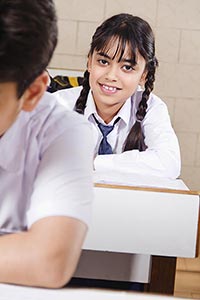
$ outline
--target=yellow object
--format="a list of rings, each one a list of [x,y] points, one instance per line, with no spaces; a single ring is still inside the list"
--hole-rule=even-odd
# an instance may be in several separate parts
[[[69,82],[73,87],[79,86],[79,84],[77,78],[78,77],[69,77],[68,76]]]

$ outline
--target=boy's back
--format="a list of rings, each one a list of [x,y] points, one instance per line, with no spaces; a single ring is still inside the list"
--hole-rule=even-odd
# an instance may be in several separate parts
[[[45,94],[48,82],[48,75],[45,70],[51,58],[57,42],[57,20],[53,0],[0,0],[0,136],[0,179],[1,183],[0,196],[0,234],[0,282],[56,288],[63,286],[69,281],[76,267],[78,261],[90,218],[93,194],[92,183],[92,161],[93,157],[89,126],[83,118],[73,113],[67,113],[63,107],[59,105],[51,94]]]

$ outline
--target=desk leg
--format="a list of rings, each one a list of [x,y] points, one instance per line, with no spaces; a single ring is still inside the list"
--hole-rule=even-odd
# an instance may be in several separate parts
[[[170,257],[152,256],[152,261],[151,274],[150,283],[145,286],[145,291],[151,292],[152,293],[156,293],[173,295],[174,291],[175,276],[176,270],[176,257]]]

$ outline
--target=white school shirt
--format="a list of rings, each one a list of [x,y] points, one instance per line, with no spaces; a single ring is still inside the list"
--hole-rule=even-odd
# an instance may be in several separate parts
[[[141,124],[145,139],[145,143],[148,147],[146,151],[141,152],[137,150],[123,151],[125,141],[129,132],[136,120],[136,116],[137,108],[142,96],[142,90],[138,88],[138,90],[127,100],[118,113],[108,125],[112,125],[117,118],[120,117],[120,121],[116,124],[113,130],[107,137],[107,139],[113,150],[113,154],[105,155],[97,155],[99,146],[102,139],[102,135],[92,115],[94,113],[97,119],[104,124],[103,120],[98,116],[91,91],[89,93],[84,114],[91,123],[92,124],[95,149],[95,155],[94,166],[96,171],[104,171],[109,170],[143,174],[162,177],[171,178],[175,179],[180,175],[181,161],[179,144],[175,133],[172,127],[167,107],[165,103],[158,97],[152,93],[151,93],[147,103],[148,105],[147,111],[144,119]],[[82,86],[58,91],[55,94],[59,102],[63,104],[68,110],[73,110],[74,106],[82,88]]]
[[[46,93],[43,97],[36,108],[33,112],[26,112],[22,111],[15,122],[0,139],[0,234],[27,230],[33,223],[42,218],[50,216],[65,216],[79,219],[88,225],[90,223],[93,194],[92,166],[93,154],[93,145],[91,141],[92,132],[87,120],[82,116],[74,112],[68,112],[60,105],[50,93]]]

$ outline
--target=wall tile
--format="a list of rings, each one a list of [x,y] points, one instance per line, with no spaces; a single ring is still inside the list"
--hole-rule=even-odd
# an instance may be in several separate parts
[[[200,167],[186,166],[183,165],[182,168],[181,174],[181,178],[184,182],[189,188],[189,189],[194,190],[200,191]]]
[[[178,61],[179,54],[180,40],[180,36],[181,30],[171,29],[157,28],[155,33],[156,45],[156,50],[157,56],[159,61],[177,63]]]
[[[193,65],[199,64],[200,66],[200,31],[194,31],[184,30],[182,33],[181,45],[180,52],[180,63],[181,63],[195,64]]]
[[[76,70],[81,71],[85,70],[86,66],[86,57],[82,56],[76,56],[64,54],[65,55],[59,54],[54,54],[54,55],[51,62],[50,61],[49,67],[52,68],[71,70]]]
[[[106,18],[111,16],[112,15],[124,12],[139,16],[143,18],[151,24],[151,26],[155,25],[156,16],[157,0],[117,0],[113,1],[111,0],[107,0],[106,3]]]
[[[182,132],[199,133],[200,127],[200,117],[199,119],[200,113],[200,99],[177,99],[175,106],[175,112],[174,125],[176,128],[176,130]]]
[[[166,104],[168,108],[169,113],[172,124],[174,123],[174,117],[175,101],[177,101],[173,98],[170,98],[166,97],[162,99]]]
[[[96,0],[55,0],[55,4],[57,9],[58,15],[59,18],[64,19],[72,20],[89,21],[96,21],[98,22],[102,20],[104,16],[105,4],[105,0],[100,0],[102,1]]]
[[[57,47],[55,51],[58,54],[63,54],[67,53],[70,54],[74,54],[76,49],[76,44],[77,26],[77,22],[61,20],[58,23],[59,34],[58,37],[58,43]]]
[[[200,1],[198,0],[159,0],[158,5],[158,13],[157,24],[158,26],[174,28],[200,29]]]
[[[197,140],[198,138],[197,134],[191,133],[183,133],[177,132],[177,136],[179,141],[181,152],[181,157],[182,165],[187,166],[194,166],[196,155]]]
[[[180,97],[195,98],[200,97],[200,90],[199,86],[200,78],[199,80],[200,69],[200,65],[194,66],[195,65],[177,64],[160,62],[160,65],[157,72],[156,80],[155,85],[157,90],[161,95],[171,97]]]
[[[77,46],[77,51],[76,49],[77,54],[87,56],[88,52],[89,52],[91,40],[94,33],[96,29],[99,24],[98,23],[84,22],[80,22],[78,25],[78,29]]]

